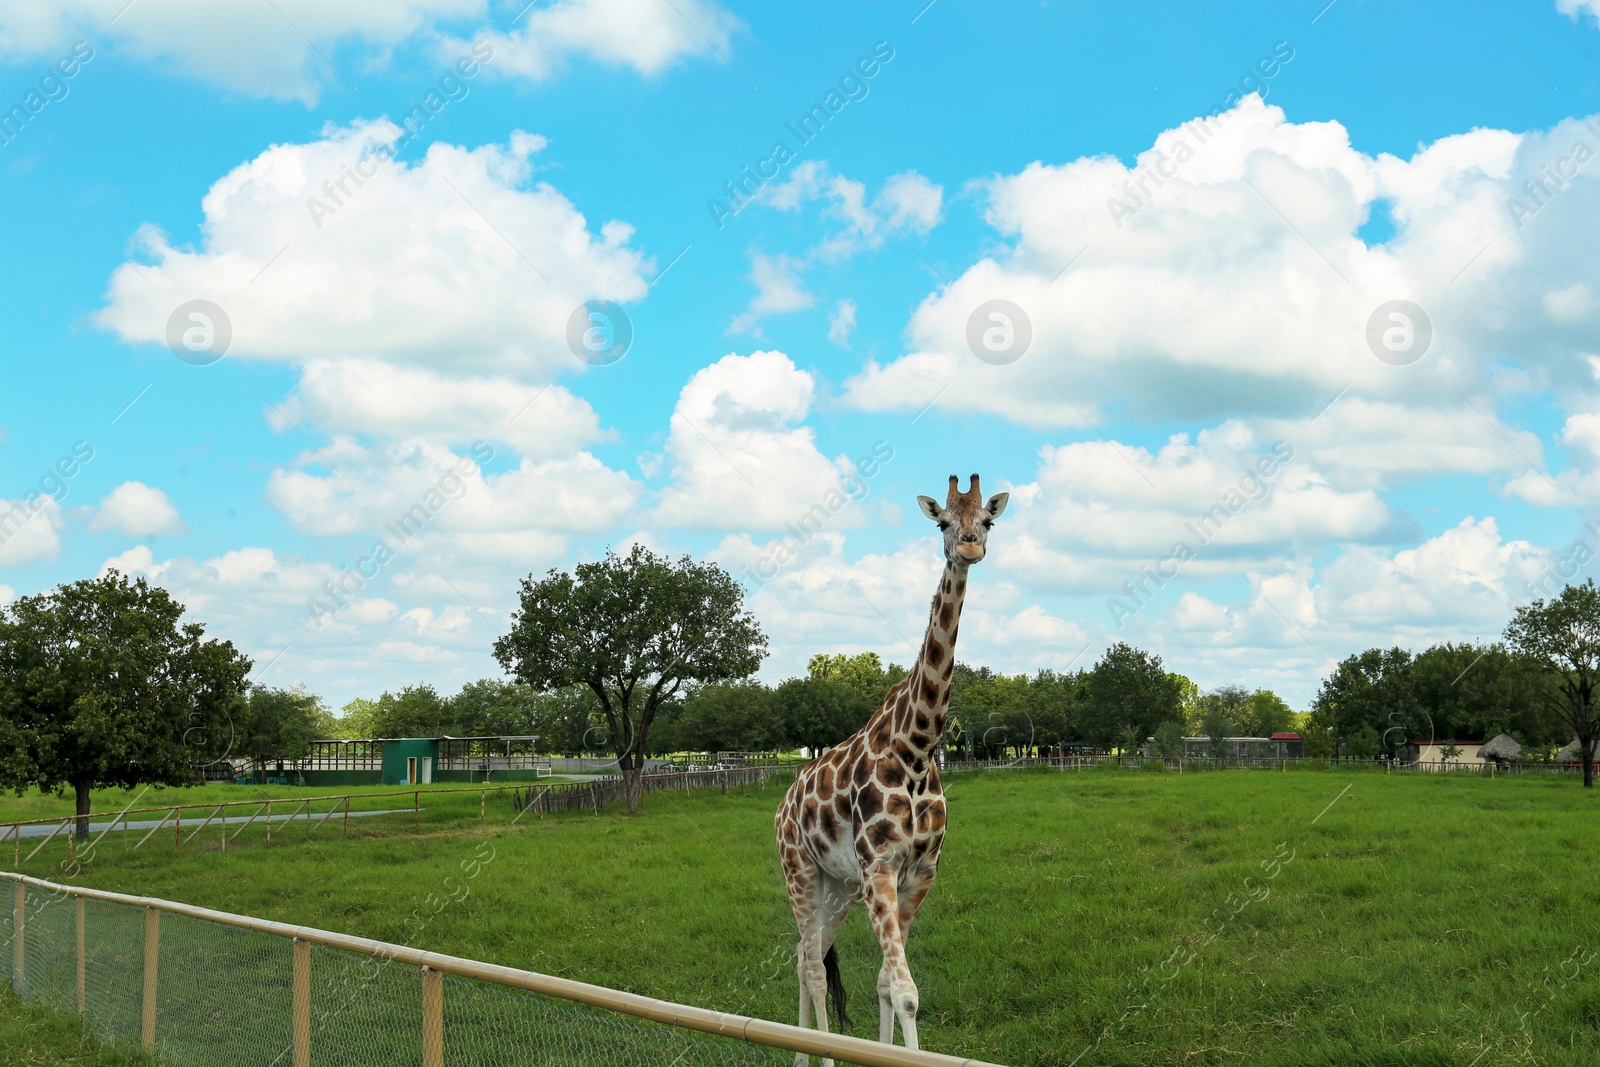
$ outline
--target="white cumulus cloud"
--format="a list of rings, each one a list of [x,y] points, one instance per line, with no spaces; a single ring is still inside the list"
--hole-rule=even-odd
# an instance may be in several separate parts
[[[795,520],[820,502],[837,513],[849,495],[840,483],[853,469],[847,457],[831,461],[817,449],[814,431],[804,423],[814,395],[814,379],[779,351],[757,351],[748,356],[730,354],[696,373],[682,390],[674,410],[665,454],[670,461],[670,481],[661,494],[653,521],[670,526],[718,529],[776,530]],[[831,507],[832,494],[840,499],[840,508]]]
[[[138,481],[127,481],[118,486],[100,502],[89,521],[89,530],[97,532],[112,530],[134,537],[165,536],[183,532],[186,528],[177,511],[164,492]]]
[[[396,140],[401,130],[384,120],[331,128],[315,143],[275,145],[217,181],[202,201],[204,240],[196,250],[180,247],[150,226],[139,232],[141,266],[125,265],[113,274],[99,322],[130,342],[165,343],[169,319],[182,303],[201,298],[220,306],[232,326],[228,356],[283,361],[357,359],[537,380],[580,366],[567,345],[568,323],[578,306],[591,299],[630,301],[644,296],[643,257],[627,245],[633,230],[621,222],[606,222],[597,236],[570,202],[547,183],[528,184],[543,138],[515,132],[506,144],[467,149],[438,142],[415,164],[362,155]],[[358,185],[348,177],[353,168],[373,171]]]
[[[441,69],[469,47],[457,34],[473,34],[493,50],[497,75],[539,81],[557,74],[569,58],[586,56],[650,76],[683,57],[725,54],[738,21],[721,7],[704,0],[556,0],[528,11],[519,25],[505,32],[491,32],[483,25],[492,14],[487,0],[274,0],[270,3],[220,3],[207,0],[11,0],[0,8],[0,54],[53,58],[80,37],[166,69],[249,95],[314,103],[326,88],[358,89],[363,72],[387,64],[394,52],[420,43],[441,55]]]

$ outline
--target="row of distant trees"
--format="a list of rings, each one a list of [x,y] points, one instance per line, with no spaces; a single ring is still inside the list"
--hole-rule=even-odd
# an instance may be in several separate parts
[[[1474,739],[1486,740],[1503,733],[1516,739],[1530,758],[1546,758],[1573,738],[1572,732],[1557,704],[1549,700],[1549,679],[1541,662],[1498,642],[1487,644],[1440,643],[1417,653],[1398,647],[1369,649],[1342,660],[1322,683],[1305,725],[1308,749],[1316,754],[1367,758],[1396,756],[1411,741]]]
[[[508,679],[475,681],[447,699],[424,684],[350,705],[338,719],[305,689],[278,689],[250,684],[251,660],[227,641],[211,639],[162,588],[114,572],[0,606],[0,787],[74,793],[78,815],[87,815],[91,788],[192,783],[207,763],[226,756],[261,761],[301,756],[315,737],[538,734],[552,750],[612,750],[629,782],[629,809],[637,810],[643,760],[649,754],[677,750],[826,748],[862,726],[905,670],[872,654],[815,656],[805,675],[770,686],[752,678],[767,652],[766,639],[732,578],[713,564],[663,557],[636,545],[628,552],[523,581],[512,627],[493,647]],[[1325,681],[1304,726],[1311,754],[1374,755],[1428,735],[1442,740],[1506,732],[1535,751],[1575,737],[1589,787],[1600,720],[1600,590],[1590,581],[1518,609],[1499,643],[1435,646],[1420,653],[1377,648],[1346,658]],[[1023,754],[1070,741],[1132,750],[1153,736],[1158,749],[1171,750],[1185,735],[1264,735],[1290,726],[1295,716],[1275,693],[1225,686],[1202,695],[1186,677],[1166,671],[1158,655],[1118,642],[1089,669],[1008,676],[964,665],[956,667],[946,739],[956,756]]]
[[[1595,750],[1600,737],[1600,591],[1591,580],[1564,587],[1559,595],[1517,608],[1500,641],[1483,644],[1437,644],[1417,654],[1397,647],[1370,649],[1342,660],[1322,684],[1306,722],[1308,752],[1357,757],[1392,756],[1410,740],[1488,739],[1504,732],[1520,743],[1528,757],[1547,760],[1561,746],[1575,740],[1585,787],[1593,787]]]

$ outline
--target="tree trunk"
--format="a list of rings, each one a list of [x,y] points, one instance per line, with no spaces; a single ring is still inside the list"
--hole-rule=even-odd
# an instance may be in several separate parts
[[[89,836],[89,822],[88,818],[91,808],[91,782],[80,782],[74,783],[75,795],[75,809],[76,817],[74,834],[80,840],[87,840]]]
[[[633,765],[624,772],[624,781],[627,810],[627,814],[631,816],[638,815],[642,793],[642,778],[643,772],[642,761],[636,756],[633,761]]]
[[[1583,788],[1593,788],[1594,774],[1593,741],[1580,738],[1580,757],[1582,761]]]

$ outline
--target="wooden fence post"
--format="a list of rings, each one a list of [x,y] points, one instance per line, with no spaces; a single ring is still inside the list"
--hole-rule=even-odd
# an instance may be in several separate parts
[[[76,965],[75,978],[77,1011],[81,1015],[86,1012],[86,899],[79,895],[75,900]]]
[[[294,1067],[310,1067],[310,944],[297,938],[293,941],[293,983],[292,1002]]]
[[[420,823],[420,790],[414,792],[414,830],[419,829]]]
[[[13,968],[12,985],[18,996],[22,996],[25,990],[25,958],[24,945],[26,902],[26,885],[20,881],[16,883],[15,892],[13,927]]]
[[[153,908],[146,908],[146,915],[141,1032],[141,1044],[147,1051],[154,1048],[156,1024],[157,992],[159,945],[159,911]]]
[[[343,830],[344,836],[348,836],[349,814],[350,797],[348,794],[345,798],[343,821]]]
[[[440,972],[424,966],[422,970],[422,1023],[423,1067],[443,1067],[442,1028],[442,1006],[443,992]]]
[[[272,830],[271,799],[266,800],[266,841],[269,846],[271,842]]]

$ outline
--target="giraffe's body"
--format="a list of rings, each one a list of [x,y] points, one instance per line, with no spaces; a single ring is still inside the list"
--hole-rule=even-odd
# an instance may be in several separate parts
[[[797,970],[800,979],[799,1024],[827,1031],[826,994],[831,987],[844,1025],[843,996],[831,945],[854,900],[863,899],[884,957],[878,981],[881,1042],[891,1041],[895,1018],[899,1018],[907,1048],[917,1048],[917,991],[905,959],[905,935],[934,881],[947,818],[935,757],[948,709],[955,645],[969,566],[983,558],[988,527],[1005,507],[1005,493],[983,505],[975,474],[967,494],[958,493],[952,476],[948,504],[942,509],[929,497],[918,498],[925,512],[945,530],[946,565],[931,607],[929,625],[916,664],[908,676],[891,688],[881,707],[858,732],[814,760],[797,777],[776,814],[775,829],[786,884],[799,931]]]

